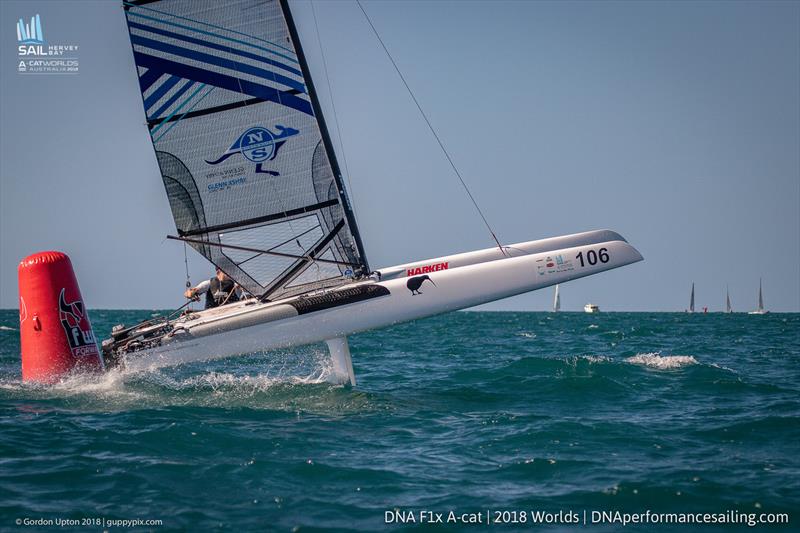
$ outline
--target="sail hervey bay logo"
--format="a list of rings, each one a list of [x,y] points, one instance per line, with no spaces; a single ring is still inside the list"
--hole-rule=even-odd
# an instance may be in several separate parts
[[[262,165],[268,161],[274,160],[281,148],[287,139],[299,133],[296,129],[279,125],[274,126],[276,133],[267,128],[259,126],[251,128],[241,134],[226,152],[219,158],[213,161],[205,160],[209,165],[218,165],[234,155],[240,154],[250,161],[256,164],[256,172],[269,174],[275,176],[281,175],[277,172],[265,169]]]
[[[18,73],[25,74],[77,74],[79,69],[78,51],[80,46],[76,44],[47,44],[51,41],[45,41],[42,25],[42,17],[38,13],[28,20],[21,18],[16,22],[17,48],[17,56],[16,68]]]
[[[16,29],[18,42],[22,44],[45,44],[41,23],[41,19],[39,14],[37,14],[33,17],[32,17],[29,24],[25,23],[21,17],[18,21]]]

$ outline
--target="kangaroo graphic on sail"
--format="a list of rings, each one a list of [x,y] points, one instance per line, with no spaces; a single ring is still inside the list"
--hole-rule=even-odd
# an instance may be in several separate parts
[[[274,160],[287,138],[299,134],[298,130],[280,125],[275,126],[279,133],[274,133],[267,128],[259,127],[252,128],[243,133],[221,157],[214,161],[205,161],[210,165],[218,165],[233,156],[241,153],[247,159],[257,164],[255,173],[266,173],[275,176],[280,176],[278,172],[264,169],[262,165],[264,161]]]

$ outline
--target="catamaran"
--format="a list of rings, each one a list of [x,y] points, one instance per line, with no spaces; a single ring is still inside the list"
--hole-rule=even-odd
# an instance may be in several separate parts
[[[753,315],[762,315],[767,314],[770,312],[764,308],[763,296],[762,287],[762,281],[760,277],[759,282],[759,287],[757,304],[757,308],[754,310],[749,312],[748,314]]]
[[[375,269],[370,266],[287,0],[275,1],[242,0],[235,2],[130,0],[124,6],[148,128],[177,231],[175,236],[222,270],[251,296],[244,300],[201,311],[189,311],[127,327],[118,325],[102,345],[105,359],[134,369],[245,354],[325,341],[332,355],[331,381],[356,384],[347,336],[359,332],[469,307],[587,276],[643,260],[639,252],[615,231],[599,230],[507,245],[498,244],[490,248]]]

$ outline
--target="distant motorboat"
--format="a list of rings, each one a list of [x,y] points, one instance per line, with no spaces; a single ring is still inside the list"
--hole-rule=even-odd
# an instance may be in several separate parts
[[[757,309],[748,313],[748,314],[753,315],[764,315],[770,312],[764,308],[762,287],[762,281],[760,277],[759,282],[759,287],[758,296]]]
[[[600,311],[599,305],[588,303],[584,306],[584,311],[587,313],[599,313]]]

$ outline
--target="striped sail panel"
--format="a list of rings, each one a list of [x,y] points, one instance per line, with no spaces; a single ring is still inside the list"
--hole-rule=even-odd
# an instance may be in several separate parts
[[[253,295],[275,298],[344,283],[369,271],[338,171],[299,45],[293,42],[294,31],[287,5],[275,0],[163,0],[155,2],[123,2],[147,122],[179,235]]]

